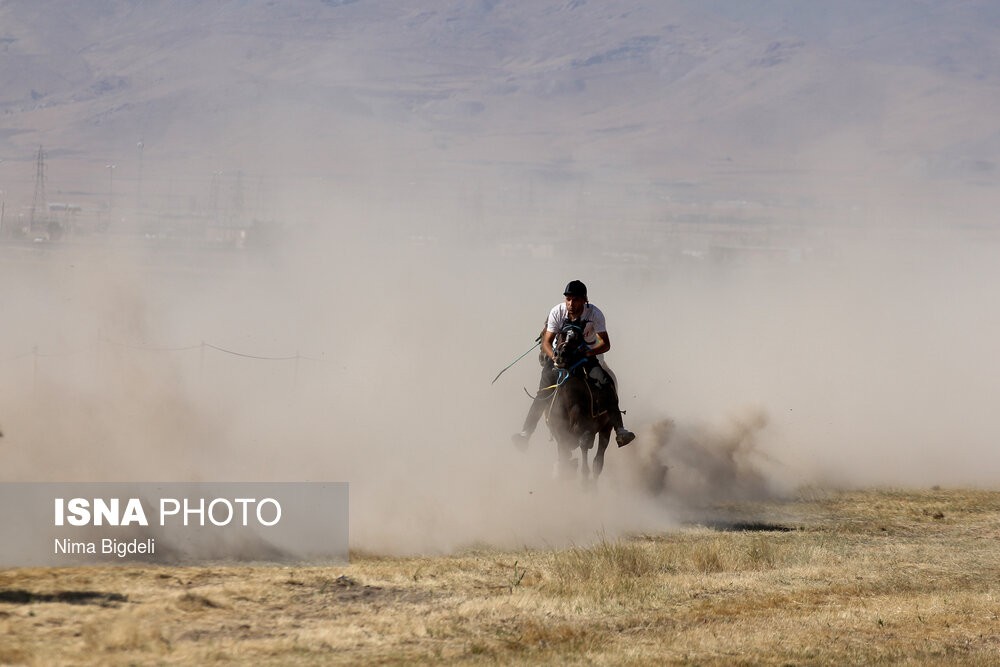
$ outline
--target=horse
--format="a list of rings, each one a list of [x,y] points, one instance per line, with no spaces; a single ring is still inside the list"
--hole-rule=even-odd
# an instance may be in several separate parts
[[[568,478],[575,474],[576,464],[572,457],[573,450],[579,447],[581,451],[582,480],[585,487],[595,484],[603,469],[605,452],[609,443],[612,426],[608,413],[600,408],[597,399],[597,392],[591,385],[587,377],[588,359],[585,354],[587,348],[582,328],[571,324],[565,326],[556,336],[553,346],[556,382],[551,389],[553,394],[546,412],[546,422],[557,443],[558,453],[557,468],[561,476]],[[592,473],[588,461],[589,451],[593,448],[595,435],[598,436],[597,451],[594,456]]]

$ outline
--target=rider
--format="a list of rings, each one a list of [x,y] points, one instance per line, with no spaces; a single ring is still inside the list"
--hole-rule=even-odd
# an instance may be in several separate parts
[[[568,283],[564,292],[565,302],[557,304],[550,312],[541,339],[541,355],[542,369],[538,393],[529,409],[522,431],[511,437],[514,443],[522,448],[526,447],[551,395],[543,389],[552,387],[557,381],[556,372],[553,365],[554,356],[553,341],[565,324],[576,324],[584,329],[584,339],[588,346],[585,354],[589,358],[586,366],[588,375],[600,388],[602,406],[608,413],[615,430],[618,447],[626,445],[636,438],[632,432],[624,428],[613,375],[603,362],[603,353],[610,350],[611,346],[603,312],[588,301],[586,285],[577,279]]]

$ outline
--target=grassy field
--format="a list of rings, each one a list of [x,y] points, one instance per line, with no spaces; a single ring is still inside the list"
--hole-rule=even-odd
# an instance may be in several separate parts
[[[786,502],[712,508],[709,524],[567,550],[497,551],[484,548],[446,557],[390,558],[355,553],[347,568],[101,568],[0,570],[0,664],[229,664],[422,663],[751,664],[888,663],[999,664],[1000,660],[1000,492],[936,489],[921,491],[805,492]]]

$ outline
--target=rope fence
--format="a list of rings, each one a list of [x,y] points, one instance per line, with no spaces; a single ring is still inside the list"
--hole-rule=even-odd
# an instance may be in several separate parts
[[[6,357],[3,361],[4,365],[20,360],[31,358],[33,360],[32,379],[33,385],[37,385],[39,372],[38,363],[40,359],[67,358],[90,353],[100,355],[102,344],[115,348],[152,353],[172,353],[200,351],[199,375],[203,377],[206,350],[210,350],[226,355],[254,361],[265,361],[294,362],[294,385],[298,385],[299,365],[302,361],[324,364],[329,363],[333,360],[303,355],[296,351],[294,355],[264,356],[233,350],[202,341],[196,345],[169,347],[163,347],[132,344],[111,340],[99,335],[95,344],[72,350],[43,351],[36,345],[30,351]]]

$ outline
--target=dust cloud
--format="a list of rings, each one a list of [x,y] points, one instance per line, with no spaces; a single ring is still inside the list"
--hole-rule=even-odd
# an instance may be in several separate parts
[[[384,229],[345,238],[334,227],[259,253],[193,251],[177,256],[106,247],[4,248],[5,322],[0,330],[5,372],[0,380],[0,480],[13,481],[343,481],[351,483],[351,547],[375,553],[441,553],[478,544],[552,547],[677,526],[679,508],[787,495],[802,485],[992,485],[1000,469],[993,409],[1000,383],[1000,304],[991,296],[998,277],[994,242],[969,243],[945,232],[823,237],[799,257],[743,262],[681,254],[652,265],[602,261],[594,254],[556,261],[504,256],[491,247],[441,239],[430,243]],[[542,424],[523,455],[511,445],[539,377],[532,353],[490,385],[497,372],[529,347],[566,282],[575,277],[588,283],[592,300],[606,312],[613,348],[606,359],[618,376],[626,423],[640,435],[633,446],[609,449],[599,493],[551,479],[555,448]],[[346,216],[368,225],[364,209]]]
[[[865,50],[831,50],[808,37],[775,62],[761,62],[791,27],[743,29],[743,21],[672,4],[634,3],[636,11],[610,13],[595,3],[499,5],[444,3],[436,11],[330,2],[273,4],[234,12],[195,2],[185,12],[159,11],[153,3],[109,3],[107,16],[64,2],[56,13],[5,2],[10,54],[24,60],[9,94],[0,222],[24,218],[36,190],[35,149],[44,144],[50,196],[80,205],[78,234],[53,243],[0,240],[0,432],[0,481],[345,481],[351,484],[352,547],[380,553],[447,552],[473,544],[556,546],[670,527],[708,505],[792,494],[803,485],[995,485],[1000,469],[995,403],[1000,391],[1000,321],[991,116],[981,113],[996,92],[987,78],[973,86],[982,58],[899,72]],[[550,479],[556,449],[541,425],[523,455],[511,446],[539,377],[533,353],[490,385],[497,372],[529,347],[568,280],[581,278],[606,314],[626,424],[640,437],[625,449],[611,447],[598,494]],[[205,231],[251,220],[273,230],[266,245],[209,249]],[[869,42],[904,62],[914,38],[894,28]],[[61,16],[57,32],[39,17]],[[894,26],[887,13],[870,26]]]

